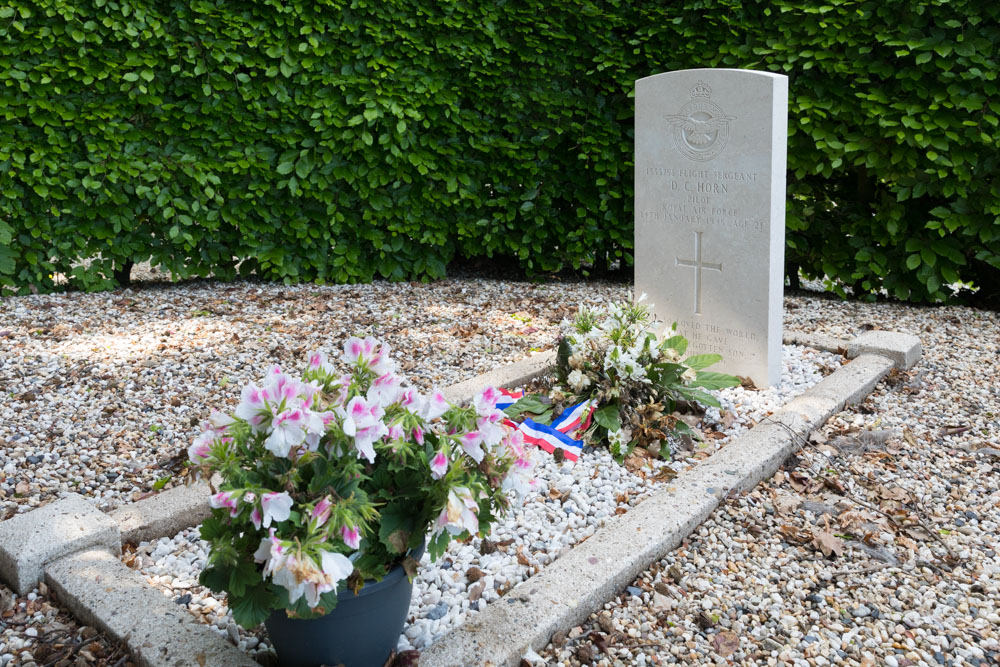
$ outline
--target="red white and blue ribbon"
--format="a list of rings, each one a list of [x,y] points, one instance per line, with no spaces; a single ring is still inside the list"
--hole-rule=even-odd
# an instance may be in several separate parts
[[[571,434],[579,430],[584,430],[589,427],[590,423],[596,404],[590,400],[586,400],[565,410],[564,410],[560,416],[552,421],[551,426],[562,433]]]
[[[555,449],[561,449],[566,459],[573,461],[577,460],[582,450],[582,440],[574,440],[561,431],[547,425],[539,424],[530,419],[525,419],[523,423],[517,426],[523,435],[523,439],[527,443],[533,444],[550,453],[554,453]]]
[[[517,390],[513,391],[502,388],[498,390],[501,395],[496,404],[496,409],[503,410],[512,405],[518,400],[524,397],[524,390]]]
[[[520,430],[526,443],[535,445],[552,454],[557,449],[561,449],[566,459],[576,462],[582,450],[582,439],[574,439],[569,435],[589,427],[596,404],[590,400],[582,402],[567,409],[549,425],[540,424],[530,419],[526,419],[520,425],[506,418],[505,423],[510,427]],[[524,391],[500,389],[501,398],[495,403],[498,409],[503,410],[524,397]]]

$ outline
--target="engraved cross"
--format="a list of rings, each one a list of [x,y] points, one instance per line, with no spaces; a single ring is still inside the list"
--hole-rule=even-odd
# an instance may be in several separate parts
[[[683,260],[678,257],[676,259],[676,266],[692,267],[696,269],[695,278],[695,289],[694,294],[695,314],[701,314],[701,295],[702,269],[714,270],[722,272],[722,263],[707,263],[702,260],[702,231],[695,231],[695,260]]]

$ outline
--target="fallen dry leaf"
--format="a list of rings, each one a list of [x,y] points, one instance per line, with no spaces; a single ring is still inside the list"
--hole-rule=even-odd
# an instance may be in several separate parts
[[[777,493],[774,497],[773,503],[775,510],[781,513],[787,513],[795,510],[802,501],[801,497],[797,495],[781,493]]]
[[[822,530],[813,532],[812,546],[818,549],[828,558],[832,555],[836,557],[841,555],[843,551],[843,541],[828,531]]]

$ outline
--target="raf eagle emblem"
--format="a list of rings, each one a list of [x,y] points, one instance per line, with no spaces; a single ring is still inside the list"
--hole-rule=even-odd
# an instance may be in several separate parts
[[[734,116],[726,115],[720,107],[710,101],[711,87],[699,80],[691,91],[692,100],[681,109],[679,114],[665,114],[664,118],[672,125],[674,142],[678,150],[690,159],[698,161],[707,161],[717,156],[725,147],[728,141],[730,123],[738,119]]]

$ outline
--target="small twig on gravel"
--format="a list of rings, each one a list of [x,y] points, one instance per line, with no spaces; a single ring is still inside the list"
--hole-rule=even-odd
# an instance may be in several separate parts
[[[953,561],[961,561],[937,531],[931,528],[915,511],[912,515],[919,526],[941,544]],[[898,528],[905,528],[895,517],[877,507],[858,499],[847,493],[846,488],[843,494],[844,498],[859,505],[884,516]],[[801,452],[809,444],[807,440],[787,425],[769,417],[765,420],[780,426],[801,443],[795,453]],[[818,477],[832,487],[837,488],[833,480],[820,473],[815,473]],[[832,458],[826,457],[833,464]],[[918,504],[918,510],[922,508]]]
[[[879,563],[879,564],[860,569],[850,570],[845,570],[837,571],[831,574],[832,579],[845,576],[862,575],[871,573],[891,567],[894,569],[901,569],[896,566],[891,566],[887,563]]]

